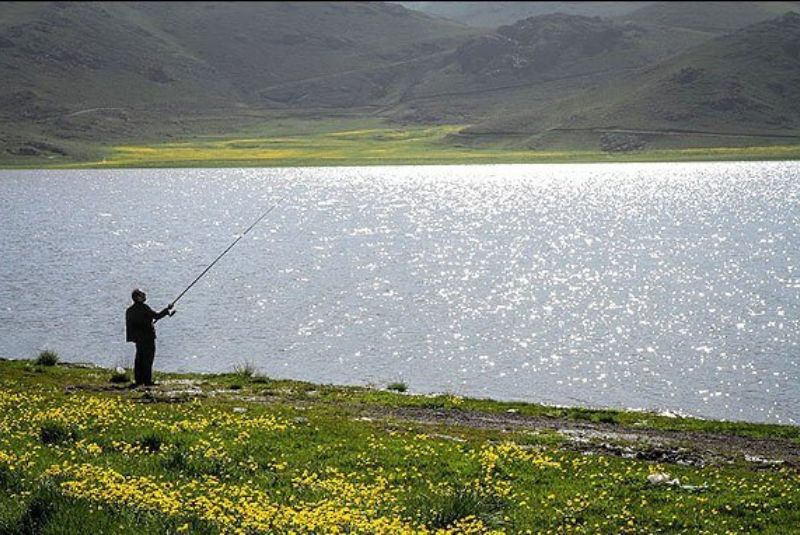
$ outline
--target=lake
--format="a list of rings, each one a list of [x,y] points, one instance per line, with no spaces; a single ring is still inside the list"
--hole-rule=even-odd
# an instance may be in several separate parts
[[[270,205],[286,198],[178,303],[176,316],[158,322],[157,370],[225,372],[248,360],[266,375],[327,383],[384,385],[403,380],[412,392],[437,392],[564,405],[644,409],[725,419],[798,424],[800,413],[800,162],[528,165],[329,168],[0,171],[0,357],[33,358],[44,347],[58,351],[63,360],[132,366],[134,346],[124,342],[124,316],[133,287],[145,288],[152,308],[165,306]]]

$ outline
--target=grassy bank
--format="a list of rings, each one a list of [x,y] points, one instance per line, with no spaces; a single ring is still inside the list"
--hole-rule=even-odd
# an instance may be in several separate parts
[[[569,409],[465,399],[450,395],[414,396],[377,389],[327,386],[271,379],[244,370],[228,375],[158,375],[160,386],[146,391],[111,382],[111,370],[39,365],[29,361],[1,361],[0,372],[0,533],[491,533],[643,533],[666,532],[709,533],[785,533],[800,524],[800,474],[794,459],[781,463],[726,450],[724,446],[744,441],[753,448],[763,443],[795,450],[800,443],[800,428],[668,418],[639,413]],[[692,443],[713,438],[721,448],[713,455],[692,450]],[[569,430],[607,430],[606,434],[576,440]],[[653,445],[660,432],[676,438],[671,447]],[[627,435],[635,432],[653,439],[646,443]]]
[[[104,150],[95,161],[70,161],[64,158],[48,159],[19,159],[0,163],[4,168],[122,168],[336,166],[456,164],[545,163],[759,160],[791,160],[800,158],[800,145],[784,145],[736,147],[667,148],[618,153],[576,149],[554,150],[527,150],[506,146],[460,146],[447,137],[461,130],[462,125],[390,128],[381,122],[321,121],[310,123],[292,123],[285,127],[279,125],[263,129],[255,129],[238,136],[196,137],[190,140],[166,143],[116,145]]]

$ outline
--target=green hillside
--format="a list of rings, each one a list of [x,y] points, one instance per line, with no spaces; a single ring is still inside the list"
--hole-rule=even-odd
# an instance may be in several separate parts
[[[471,30],[390,4],[372,3],[250,3],[238,2],[52,3],[2,3],[0,15],[0,139],[12,156],[31,154],[61,156],[63,152],[80,153],[100,141],[123,140],[154,140],[227,129],[264,120],[264,111],[284,109],[275,87],[337,73],[381,68],[442,53]]]
[[[398,108],[417,120],[450,116],[459,122],[475,122],[518,114],[523,110],[549,109],[555,101],[592,90],[600,81],[618,77],[626,72],[648,66],[707,39],[695,32],[621,23],[602,18],[555,14],[529,18],[482,36],[469,39],[443,61],[437,69],[431,70],[404,94]]]
[[[609,121],[628,115],[625,119],[632,126],[641,127],[683,128],[688,125],[697,129],[710,130],[724,128],[726,132],[786,134],[800,133],[800,63],[800,14],[790,13],[779,18],[760,23],[721,37],[661,64],[643,76],[632,91],[609,106],[602,114],[602,120]]]
[[[364,120],[374,127],[407,130],[439,126],[451,133],[437,144],[460,153],[478,147],[495,151],[510,149],[509,159],[522,150],[610,152],[693,148],[792,145],[798,143],[798,15],[781,15],[798,8],[797,2],[681,3],[546,2],[533,5],[497,2],[498,13],[507,9],[604,13],[607,17],[554,13],[533,16],[494,29],[476,28],[388,3],[313,2],[7,3],[0,4],[0,166],[63,165],[102,160],[119,153],[117,148],[248,138],[252,133],[273,132],[277,123],[295,124],[300,132],[346,131]],[[464,3],[461,9],[484,8],[483,3]],[[303,161],[314,162],[314,155],[304,152]]]
[[[754,25],[709,41],[641,72],[635,72],[608,80],[604,86],[572,98],[564,99],[547,111],[496,118],[466,130],[460,135],[468,139],[492,141],[513,135],[526,146],[555,147],[563,145],[595,147],[623,150],[632,148],[690,146],[727,146],[800,143],[800,83],[800,14],[789,13],[781,17]]]

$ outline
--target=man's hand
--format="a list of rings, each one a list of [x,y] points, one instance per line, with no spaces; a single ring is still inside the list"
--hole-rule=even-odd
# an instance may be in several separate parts
[[[168,303],[167,310],[172,310],[174,307],[174,303],[170,303],[169,305]]]
[[[171,310],[173,311],[169,312],[169,316],[171,317],[175,315],[176,311],[175,310]]]

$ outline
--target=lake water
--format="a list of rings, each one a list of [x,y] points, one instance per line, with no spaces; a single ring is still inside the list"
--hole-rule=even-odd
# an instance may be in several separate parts
[[[144,287],[154,309],[166,305],[257,216],[283,196],[287,198],[178,303],[176,316],[158,323],[157,370],[230,372],[235,365],[249,359],[266,375],[327,383],[376,384],[403,380],[413,392],[435,392],[559,404],[664,410],[713,418],[790,423],[800,422],[800,163],[528,165],[273,169],[60,171],[0,171],[0,357],[33,357],[42,348],[55,348],[64,360],[131,366],[134,347],[124,342],[124,313],[133,287]]]

